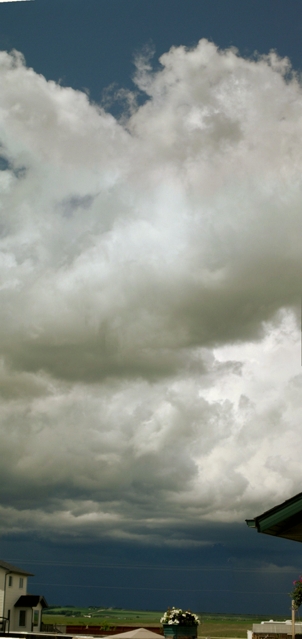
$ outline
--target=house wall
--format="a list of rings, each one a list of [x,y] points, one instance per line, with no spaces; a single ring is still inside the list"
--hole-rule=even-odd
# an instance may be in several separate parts
[[[285,622],[277,622],[273,621],[267,622],[261,622],[261,624],[253,624],[253,639],[290,639],[292,635],[292,628],[291,621],[289,620]],[[302,633],[302,623],[297,622],[295,625],[295,634],[296,638],[301,637]]]
[[[42,604],[38,603],[34,608],[28,607],[19,608],[14,607],[20,596],[27,594],[27,576],[18,572],[10,572],[0,566],[0,617],[5,617],[10,619],[9,628],[11,632],[39,632],[41,628],[42,610]]]
[[[10,631],[29,632],[31,632],[32,628],[32,608],[14,608],[13,619],[10,624]],[[25,612],[25,625],[20,625],[20,612]]]
[[[32,609],[33,633],[34,632],[39,632],[41,628],[42,612],[42,606],[43,605],[39,604],[37,606]]]
[[[4,597],[5,579],[5,570],[2,568],[0,568],[0,617],[3,617],[4,615]]]
[[[253,633],[258,635],[267,634],[277,634],[292,635],[292,627],[291,620],[287,621],[281,622],[272,621],[266,622],[262,622],[259,624],[253,624]],[[298,622],[295,625],[296,634],[302,634],[302,623]]]
[[[27,577],[21,574],[15,573],[11,573],[6,576],[5,602],[4,609],[4,616],[6,617],[10,616],[10,629],[11,631],[22,629],[19,625],[19,609],[14,608],[14,605],[21,595],[25,595],[27,592]],[[31,619],[29,623],[30,624],[26,623],[26,627],[23,627],[24,630],[31,630]],[[9,586],[9,577],[12,577],[12,584],[13,585]],[[20,578],[23,579],[23,583],[22,587],[20,587]],[[29,619],[29,612],[27,616]],[[8,611],[10,611],[10,615],[9,615]]]

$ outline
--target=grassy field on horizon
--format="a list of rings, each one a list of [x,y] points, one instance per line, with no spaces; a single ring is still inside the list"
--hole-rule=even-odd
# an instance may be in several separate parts
[[[160,611],[151,611],[115,609],[93,608],[54,607],[43,613],[43,620],[44,624],[66,625],[101,626],[105,629],[113,628],[119,626],[133,626],[142,627],[147,626],[160,627],[160,618],[164,612]],[[270,619],[269,615],[265,616],[232,614],[223,614],[197,613],[201,619],[201,623],[198,628],[198,634],[200,637],[227,638],[235,638],[242,639],[247,637],[247,630],[252,629],[252,624],[261,622],[265,619]]]

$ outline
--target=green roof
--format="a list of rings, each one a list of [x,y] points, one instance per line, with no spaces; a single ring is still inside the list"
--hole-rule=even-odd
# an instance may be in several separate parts
[[[246,520],[247,526],[254,528],[259,532],[300,542],[302,542],[302,493],[300,493],[280,504],[274,507],[253,519]]]

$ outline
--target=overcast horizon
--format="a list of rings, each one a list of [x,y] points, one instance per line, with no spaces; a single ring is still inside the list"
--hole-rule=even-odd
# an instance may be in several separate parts
[[[301,571],[301,547],[293,542],[269,538],[247,528],[244,522],[301,491],[301,299],[302,111],[301,56],[302,10],[300,2],[232,0],[225,6],[220,1],[138,0],[38,0],[4,3],[0,8],[0,251],[1,269],[0,342],[1,446],[0,557],[36,573],[30,585],[53,603],[67,603],[72,588],[72,603],[163,609],[169,604],[209,611],[289,615],[289,589]]]

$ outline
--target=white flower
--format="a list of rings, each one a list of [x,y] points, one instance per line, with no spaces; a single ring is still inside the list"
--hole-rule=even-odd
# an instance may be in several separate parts
[[[189,611],[184,611],[181,609],[177,609],[174,607],[165,612],[163,616],[160,621],[164,624],[167,623],[170,625],[187,625],[185,624],[196,626],[200,624],[199,619],[197,615]]]

